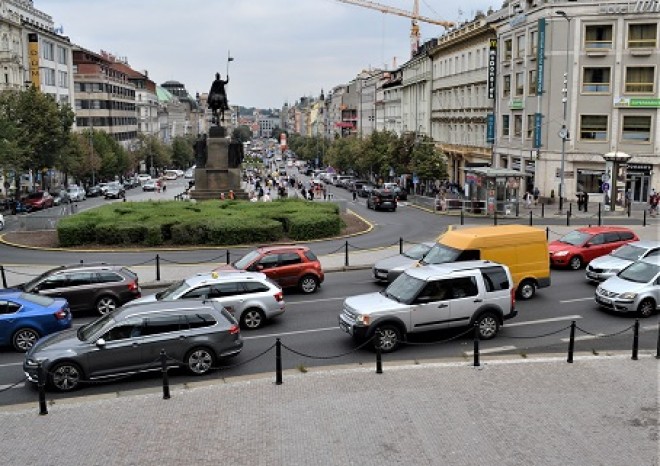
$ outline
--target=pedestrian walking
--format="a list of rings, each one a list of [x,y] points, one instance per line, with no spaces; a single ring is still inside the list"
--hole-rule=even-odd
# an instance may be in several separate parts
[[[357,190],[355,189],[353,189],[352,196],[353,202],[357,202]]]
[[[540,196],[540,192],[538,188],[539,187],[534,187],[533,194],[534,201],[534,205],[538,205],[538,201]]]
[[[582,211],[583,206],[584,202],[584,195],[582,191],[578,191],[576,195],[577,199],[577,201],[578,211]]]
[[[235,195],[233,191],[234,190],[230,190],[228,196],[230,200],[234,200],[235,199]]]
[[[305,188],[303,187],[302,186],[301,193],[303,199],[307,199],[307,192]]]
[[[652,190],[649,197],[649,207],[650,215],[654,217],[657,215],[657,211],[659,200],[660,202],[659,196],[656,192],[654,188]]]
[[[322,190],[323,196],[323,200],[326,201],[327,199],[327,190],[325,186],[323,186]]]

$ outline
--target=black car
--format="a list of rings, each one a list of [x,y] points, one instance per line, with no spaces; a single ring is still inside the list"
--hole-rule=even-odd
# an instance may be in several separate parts
[[[371,193],[367,199],[367,208],[378,210],[389,210],[393,212],[397,209],[397,197],[393,190],[385,189],[374,189]]]
[[[119,199],[125,196],[125,190],[123,185],[117,182],[116,183],[112,183],[108,185],[104,195],[106,199],[110,198]]]
[[[95,185],[93,186],[89,186],[86,191],[88,197],[93,197],[100,196],[102,193],[101,187],[99,185]]]
[[[27,292],[53,297],[62,297],[68,300],[71,311],[95,310],[101,314],[105,314],[126,303],[141,296],[141,292],[136,274],[126,267],[99,264],[93,265],[81,265],[61,266],[50,270],[38,276],[32,280],[16,287]]]

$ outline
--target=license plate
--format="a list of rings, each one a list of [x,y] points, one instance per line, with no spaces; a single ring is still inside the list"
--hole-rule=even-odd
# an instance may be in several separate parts
[[[597,275],[595,273],[591,272],[587,272],[587,277],[593,278],[597,278]]]
[[[597,301],[602,303],[605,304],[610,304],[613,302],[609,299],[605,298],[603,298],[599,296],[597,299]]]

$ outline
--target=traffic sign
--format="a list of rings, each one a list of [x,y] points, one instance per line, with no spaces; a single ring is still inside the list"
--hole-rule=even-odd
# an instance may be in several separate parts
[[[602,191],[609,191],[610,187],[609,183],[605,182],[603,183],[602,184]]]

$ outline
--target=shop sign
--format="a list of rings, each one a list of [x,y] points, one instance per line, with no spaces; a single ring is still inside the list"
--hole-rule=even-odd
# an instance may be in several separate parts
[[[544,18],[538,19],[538,32],[537,55],[537,73],[536,92],[539,97],[543,94],[544,66],[545,42],[546,28],[545,30],[546,23]]]
[[[656,0],[636,0],[638,1],[619,4],[615,4],[599,5],[598,12],[601,13],[610,15],[615,14],[637,14],[656,13],[660,12],[660,1]]]
[[[636,98],[616,97],[614,100],[614,107],[626,107],[649,108],[660,108],[660,98]]]
[[[509,102],[509,108],[512,109],[517,110],[522,109],[524,108],[523,101],[522,99],[511,99]]]
[[[533,147],[537,149],[541,147],[541,142],[542,120],[542,114],[537,112],[534,116],[534,134]]]
[[[497,39],[490,39],[489,44],[490,44],[488,62],[488,80],[487,85],[488,99],[494,99],[495,97],[496,84],[497,72]]]
[[[564,170],[564,179],[566,179],[570,178],[570,179],[574,178],[574,173],[575,172],[571,171]],[[556,168],[556,172],[555,177],[558,179],[562,178],[561,177],[560,172],[560,168]]]
[[[486,142],[492,145],[495,141],[495,117],[493,113],[488,113],[487,116],[487,135]]]
[[[629,164],[631,163],[627,164],[627,170],[629,173],[631,172],[647,174],[647,175],[651,173],[652,168],[652,164]]]

